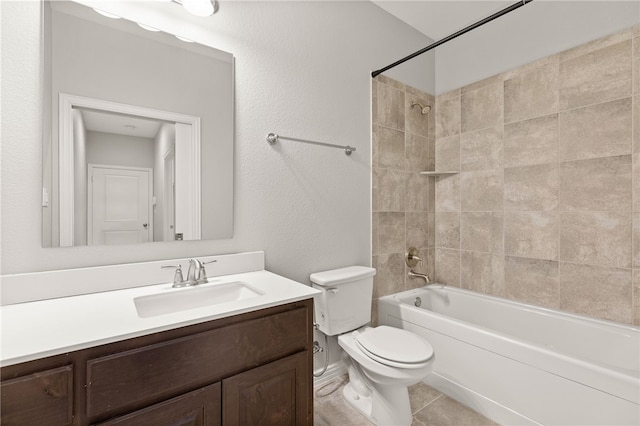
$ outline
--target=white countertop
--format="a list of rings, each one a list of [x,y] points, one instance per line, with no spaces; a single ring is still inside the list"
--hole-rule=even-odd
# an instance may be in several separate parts
[[[318,290],[264,270],[209,278],[210,284],[201,284],[199,287],[239,281],[245,282],[265,294],[247,299],[146,318],[139,318],[133,298],[146,295],[174,291],[189,291],[190,288],[174,289],[170,283],[15,304],[0,307],[1,331],[0,364],[5,366],[158,332],[310,298],[319,293]]]

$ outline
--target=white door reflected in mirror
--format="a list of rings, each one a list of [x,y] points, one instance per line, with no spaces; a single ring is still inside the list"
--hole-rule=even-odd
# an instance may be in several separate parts
[[[152,193],[152,169],[141,169],[89,164],[88,199],[88,245],[99,245],[128,244],[148,242],[153,234]]]

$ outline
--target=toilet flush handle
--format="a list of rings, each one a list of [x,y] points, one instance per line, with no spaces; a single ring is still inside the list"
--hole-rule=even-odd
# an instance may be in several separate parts
[[[329,289],[328,287],[326,291],[332,294],[337,294],[338,292],[338,288],[334,287],[330,287]]]

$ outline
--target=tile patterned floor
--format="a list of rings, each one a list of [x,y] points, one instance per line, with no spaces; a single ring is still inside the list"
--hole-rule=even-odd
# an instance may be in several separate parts
[[[413,413],[413,426],[493,426],[497,424],[427,385],[420,383],[409,388],[411,406]],[[373,426],[368,420],[354,409],[343,399],[342,390],[347,380],[347,376],[342,376],[314,389],[314,425],[319,426]]]

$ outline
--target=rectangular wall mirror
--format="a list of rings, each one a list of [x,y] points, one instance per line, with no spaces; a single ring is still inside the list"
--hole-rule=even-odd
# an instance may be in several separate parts
[[[164,241],[231,238],[233,233],[234,59],[232,54],[178,38],[173,35],[123,19],[107,18],[89,7],[70,1],[44,1],[42,6],[43,44],[43,247],[124,244]]]

